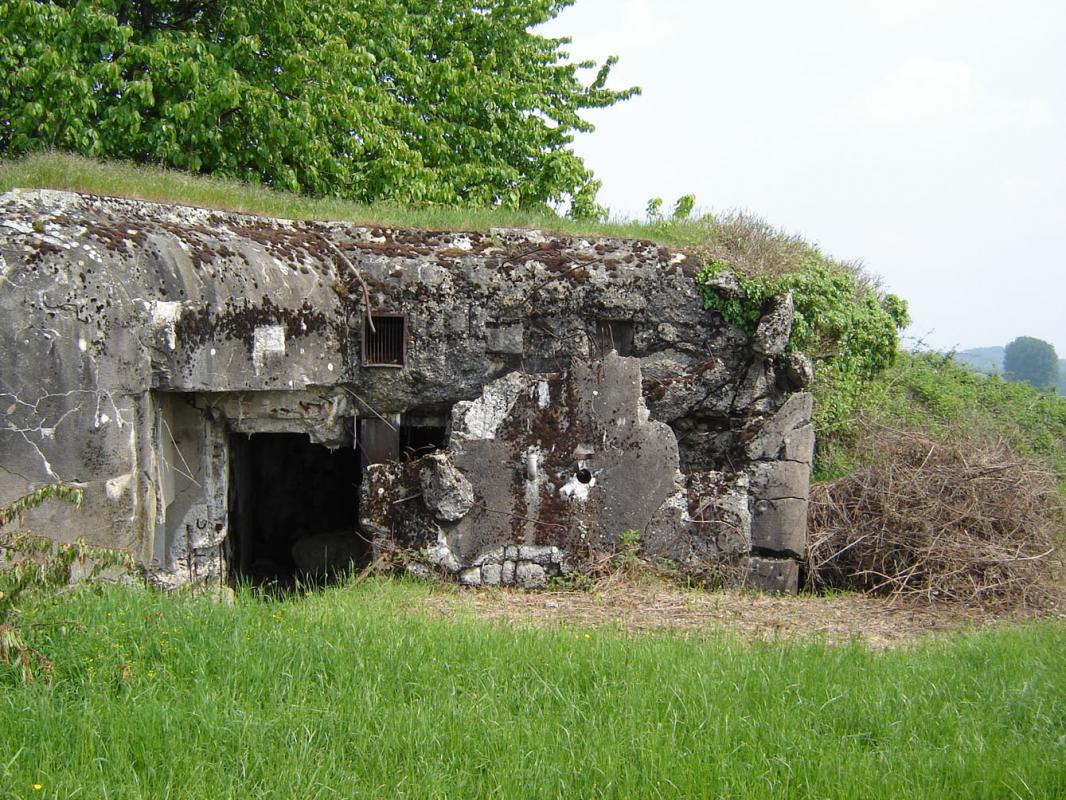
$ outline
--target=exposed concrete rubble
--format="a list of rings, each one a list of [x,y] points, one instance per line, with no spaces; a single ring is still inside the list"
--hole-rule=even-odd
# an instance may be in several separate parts
[[[13,192],[0,196],[0,388],[0,504],[48,481],[77,482],[86,488],[82,511],[47,505],[29,518],[40,532],[129,549],[162,584],[337,569],[335,561],[368,558],[366,539],[380,552],[399,551],[415,573],[445,572],[465,584],[537,586],[578,566],[589,552],[617,546],[622,531],[637,530],[644,553],[694,569],[752,554],[751,580],[778,590],[794,590],[805,539],[806,493],[813,446],[808,359],[786,350],[794,312],[789,296],[774,298],[751,338],[705,308],[695,287],[696,258],[648,242],[549,236],[538,231],[430,232],[282,220],[51,191]],[[723,295],[740,289],[719,275]]]
[[[456,522],[465,516],[471,509],[475,501],[473,488],[466,476],[449,461],[446,455],[436,453],[425,457],[419,473],[423,504],[440,522]]]

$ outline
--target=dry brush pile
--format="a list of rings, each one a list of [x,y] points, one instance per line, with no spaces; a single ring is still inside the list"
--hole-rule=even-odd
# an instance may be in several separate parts
[[[806,581],[813,589],[848,588],[878,594],[1001,608],[1044,607],[1055,597],[1054,580],[1059,564],[1056,550],[1062,539],[1063,506],[1053,473],[1036,462],[1021,457],[1001,441],[981,445],[970,441],[938,441],[914,432],[867,425],[865,432],[870,452],[879,454],[872,465],[842,478],[811,487]]]

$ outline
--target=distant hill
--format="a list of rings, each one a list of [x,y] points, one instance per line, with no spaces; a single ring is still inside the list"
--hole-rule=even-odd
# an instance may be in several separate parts
[[[955,360],[970,367],[976,371],[986,374],[1002,373],[1005,350],[1003,346],[973,348],[955,352]]]
[[[1003,366],[1005,347],[997,346],[993,347],[986,347],[972,348],[956,352],[954,357],[957,362],[968,366],[975,371],[984,374],[1003,373]],[[1066,396],[1066,359],[1059,359],[1059,371],[1058,394]]]

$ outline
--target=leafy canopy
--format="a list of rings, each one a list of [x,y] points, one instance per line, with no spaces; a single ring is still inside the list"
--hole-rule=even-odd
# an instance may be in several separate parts
[[[1006,346],[1004,354],[1004,366],[1005,376],[1010,380],[1025,381],[1038,388],[1050,388],[1055,386],[1059,377],[1059,366],[1058,357],[1053,346],[1046,341],[1032,337],[1024,336],[1015,339]]]
[[[4,0],[0,10],[0,155],[13,156],[48,148],[251,180],[286,190],[371,202],[536,208],[569,201],[574,215],[596,215],[597,181],[570,147],[574,132],[592,130],[580,111],[611,106],[640,90],[612,91],[605,86],[613,61],[572,63],[562,48],[569,40],[540,37],[530,29],[555,17],[575,0],[292,0],[96,0]],[[582,82],[580,72],[595,69],[591,82]]]

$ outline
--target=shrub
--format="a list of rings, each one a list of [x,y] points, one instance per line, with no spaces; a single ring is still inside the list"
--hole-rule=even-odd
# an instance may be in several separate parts
[[[1040,391],[1026,383],[1005,380],[997,376],[984,376],[956,362],[949,356],[931,352],[902,352],[892,366],[866,387],[859,402],[862,413],[869,419],[884,426],[917,430],[936,438],[972,439],[985,442],[1001,439],[1019,454],[1037,458],[1054,471],[1062,489],[1066,490],[1066,398]],[[861,460],[861,450],[845,437],[834,443],[842,450],[851,452],[853,458]]]
[[[1053,596],[1051,562],[1061,528],[1063,507],[1051,470],[1017,454],[1002,440],[982,444],[978,439],[935,439],[910,431],[869,424],[862,430],[869,464],[840,479],[813,486],[809,519],[811,533],[807,556],[807,582],[814,588],[851,588],[878,594],[996,607],[1045,606]]]
[[[852,421],[863,387],[893,363],[897,352],[899,331],[909,323],[905,300],[890,294],[881,296],[869,283],[859,280],[856,274],[817,255],[813,250],[797,270],[776,275],[743,273],[721,258],[713,260],[702,269],[697,279],[706,307],[718,311],[726,321],[750,334],[754,331],[770,299],[776,295],[791,293],[795,306],[795,320],[787,350],[798,350],[810,356],[816,364],[815,404],[815,423],[820,436],[831,436],[851,429]],[[742,293],[741,297],[724,297],[710,282],[725,270],[736,272]]]

